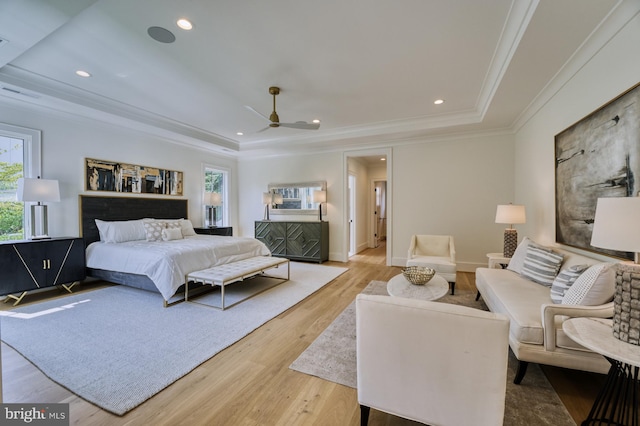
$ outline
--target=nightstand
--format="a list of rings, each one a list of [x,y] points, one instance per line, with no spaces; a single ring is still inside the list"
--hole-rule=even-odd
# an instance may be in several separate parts
[[[194,227],[195,233],[202,235],[209,235],[228,236],[232,236],[232,227]]]
[[[504,257],[503,253],[488,253],[487,256],[489,260],[488,263],[488,268],[492,269],[498,267],[498,266],[504,269],[509,263],[511,259],[512,258]]]

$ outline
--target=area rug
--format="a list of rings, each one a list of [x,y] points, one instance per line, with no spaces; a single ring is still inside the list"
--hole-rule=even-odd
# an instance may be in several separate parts
[[[291,262],[291,280],[277,285],[281,280],[259,277],[246,282],[229,285],[225,291],[225,299],[231,302],[239,297],[236,292],[244,293],[247,285],[261,292],[264,285],[273,287],[224,311],[194,303],[181,303],[164,309],[160,294],[122,286],[115,286],[1,312],[2,340],[25,357],[50,378],[84,399],[114,414],[122,415],[134,408],[224,349],[307,297],[347,270],[343,268]],[[286,276],[286,268],[269,270],[270,275]],[[216,304],[215,294],[201,296],[205,303]]]
[[[302,354],[291,364],[290,369],[354,388],[357,388],[355,302],[352,302]],[[574,422],[559,398],[538,366],[531,363],[521,385],[512,384],[517,367],[517,361],[514,355],[510,352],[507,381],[505,416],[504,426],[550,425],[557,426],[575,426]],[[475,301],[475,293],[456,290],[456,294],[443,297],[438,302],[459,304],[487,310],[482,300]],[[361,293],[387,295],[385,281],[372,281]]]

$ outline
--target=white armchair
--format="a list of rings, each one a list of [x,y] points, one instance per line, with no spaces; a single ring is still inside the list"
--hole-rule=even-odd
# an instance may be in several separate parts
[[[454,295],[457,269],[455,245],[453,237],[448,235],[413,235],[411,239],[406,266],[422,266],[434,269],[436,273],[446,279],[450,283],[451,293]]]
[[[359,294],[356,299],[357,377],[358,400],[361,408],[361,425],[367,425],[370,408],[423,423],[435,425],[468,425],[489,426],[502,425],[504,416],[508,354],[509,319],[505,316],[462,306],[421,300]]]

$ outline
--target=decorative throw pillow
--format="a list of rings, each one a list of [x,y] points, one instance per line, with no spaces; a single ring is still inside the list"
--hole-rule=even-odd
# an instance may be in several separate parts
[[[579,276],[570,288],[566,292],[562,302],[563,304],[572,305],[582,305],[591,306],[603,304],[612,300],[615,290],[615,264],[609,263],[599,263],[591,266]]]
[[[183,237],[197,235],[190,220],[181,218],[182,219],[174,219],[164,220],[168,227],[180,227]]]
[[[527,252],[522,269],[521,275],[528,279],[545,286],[551,287],[554,280],[559,270],[563,260],[564,255],[554,252],[553,250],[534,244],[530,244],[527,248]]]
[[[181,229],[178,225],[178,227],[169,227],[164,229],[163,228],[161,233],[163,242],[164,241],[170,241],[174,240],[183,239],[183,235],[182,234]]]
[[[576,280],[590,265],[583,264],[581,265],[574,265],[566,269],[560,271],[554,280],[551,287],[550,294],[553,303],[559,304],[562,303],[564,296],[567,291]]]
[[[530,243],[533,243],[533,241],[527,237],[524,237],[523,239],[516,249],[507,267],[507,269],[515,272],[519,274],[522,272],[522,269],[527,252],[527,249]]]
[[[166,228],[166,223],[162,221],[158,221],[152,219],[148,220],[144,220],[144,224],[146,236],[146,241],[158,241],[162,239],[162,230]]]

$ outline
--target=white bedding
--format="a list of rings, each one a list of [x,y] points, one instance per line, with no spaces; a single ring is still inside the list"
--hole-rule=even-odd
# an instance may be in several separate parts
[[[95,242],[88,246],[86,252],[87,267],[97,269],[143,275],[147,276],[153,281],[165,300],[169,300],[184,282],[186,274],[221,264],[232,262],[260,255],[270,255],[269,249],[261,242],[253,238],[245,237],[229,237],[202,235],[197,235],[170,241],[158,241],[150,242],[143,240],[114,243]]]

